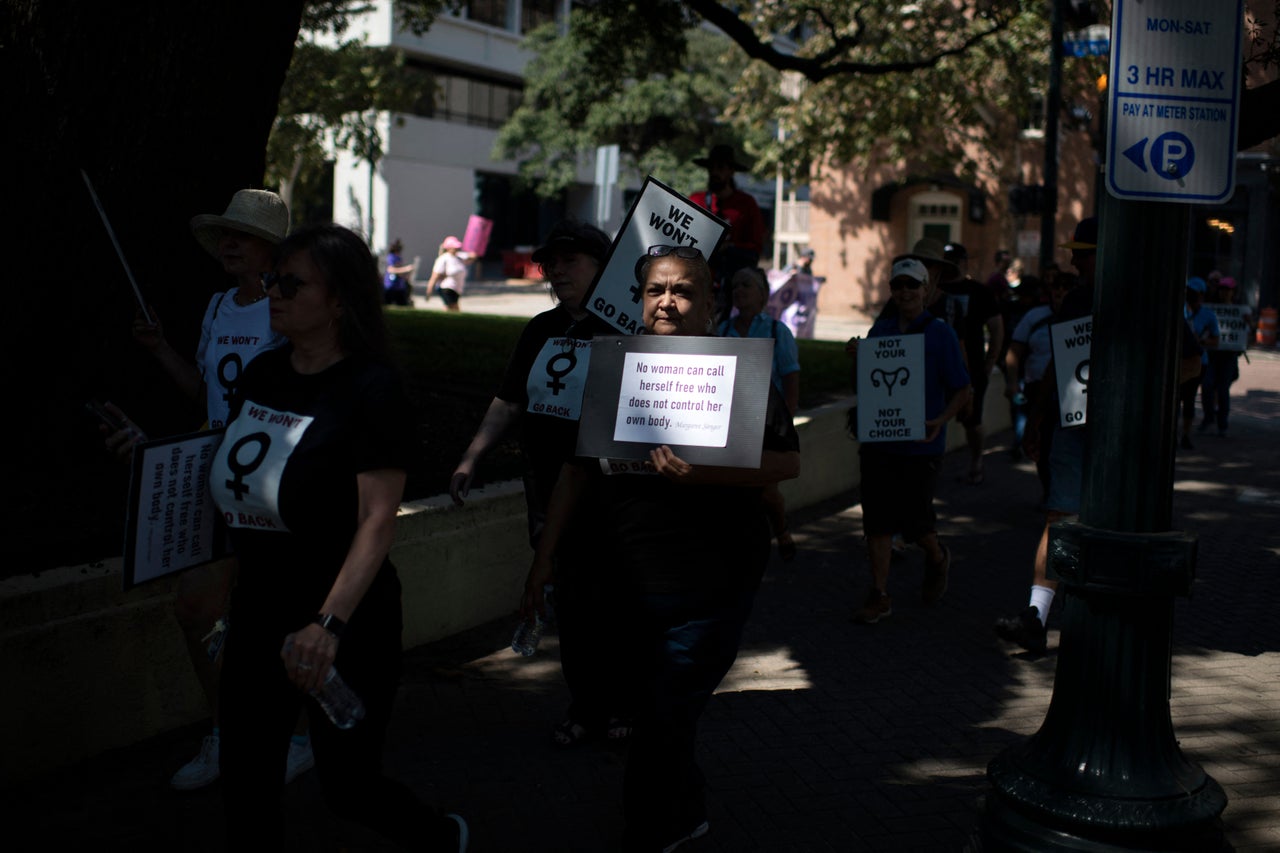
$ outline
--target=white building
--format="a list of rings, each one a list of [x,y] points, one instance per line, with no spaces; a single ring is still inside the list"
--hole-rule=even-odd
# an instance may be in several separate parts
[[[404,242],[406,256],[419,255],[428,265],[446,235],[463,236],[469,216],[476,213],[494,221],[488,258],[497,275],[498,249],[534,245],[555,221],[567,215],[594,222],[594,163],[584,163],[578,184],[561,201],[545,201],[515,189],[516,162],[491,159],[498,130],[521,102],[523,71],[531,56],[519,46],[525,32],[549,20],[567,21],[571,0],[474,0],[456,15],[442,14],[422,37],[398,28],[392,0],[373,0],[372,9],[353,24],[352,35],[365,34],[368,44],[403,49],[410,65],[435,80],[436,98],[425,100],[415,114],[380,114],[378,123],[384,151],[371,176],[368,162],[347,151],[336,152],[333,180],[333,221],[370,233],[372,246],[380,252],[397,237]]]

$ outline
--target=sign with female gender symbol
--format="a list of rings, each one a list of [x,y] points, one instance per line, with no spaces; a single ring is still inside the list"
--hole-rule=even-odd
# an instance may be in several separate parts
[[[863,443],[918,440],[926,437],[924,337],[920,333],[893,337],[866,338],[859,342],[857,354],[857,438]]]
[[[1051,325],[1050,332],[1058,391],[1060,414],[1060,426],[1065,428],[1082,426],[1086,423],[1089,376],[1089,362],[1091,347],[1092,317],[1088,316]]]

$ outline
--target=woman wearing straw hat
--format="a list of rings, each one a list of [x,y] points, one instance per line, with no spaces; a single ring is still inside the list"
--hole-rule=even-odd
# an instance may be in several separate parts
[[[438,289],[446,310],[454,312],[460,311],[459,298],[464,288],[468,265],[474,261],[473,257],[459,251],[463,246],[462,242],[454,236],[450,235],[440,245],[440,254],[433,265],[432,274],[426,286],[426,294],[429,299],[433,292]]]
[[[288,234],[290,219],[288,208],[278,195],[266,190],[244,189],[235,193],[223,214],[197,214],[189,223],[194,237],[236,281],[233,287],[212,297],[205,312],[194,365],[169,344],[153,308],[154,325],[139,312],[132,329],[136,341],[151,352],[188,397],[205,402],[209,427],[224,427],[229,415],[229,403],[245,368],[259,354],[280,345],[286,339],[272,330],[261,275],[271,270],[273,249]],[[222,633],[210,631],[223,622],[233,574],[220,563],[188,570],[181,575],[175,599],[175,612],[183,630],[194,669],[215,714],[213,732],[204,738],[199,754],[175,773],[170,784],[177,790],[196,790],[219,778],[220,738],[217,720],[218,655]],[[289,748],[288,780],[313,766],[312,750],[307,736],[298,734]],[[127,427],[108,437],[108,446],[123,456],[130,452],[134,443],[145,436],[121,413]]]

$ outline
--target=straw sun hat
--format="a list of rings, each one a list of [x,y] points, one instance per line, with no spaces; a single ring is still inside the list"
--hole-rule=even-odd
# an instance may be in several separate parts
[[[276,193],[264,190],[245,189],[236,192],[222,215],[206,214],[195,216],[190,223],[192,233],[202,247],[212,255],[218,258],[218,242],[224,230],[231,230],[259,237],[274,245],[280,243],[288,233],[290,221],[289,211],[283,200]]]

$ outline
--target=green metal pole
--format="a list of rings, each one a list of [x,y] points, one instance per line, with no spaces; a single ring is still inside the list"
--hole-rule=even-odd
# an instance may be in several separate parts
[[[1227,800],[1220,786],[1177,747],[1169,702],[1174,597],[1189,594],[1194,571],[1195,538],[1171,531],[1177,364],[1185,280],[1189,208],[1181,204],[1119,201],[1106,194],[1101,199],[1097,286],[1095,290],[1082,510],[1079,523],[1055,525],[1050,541],[1051,565],[1064,582],[1064,614],[1053,698],[1041,729],[1026,742],[1000,753],[989,765],[990,792],[978,847],[985,850],[1062,851],[1160,850],[1205,852],[1228,849],[1219,819]]]

